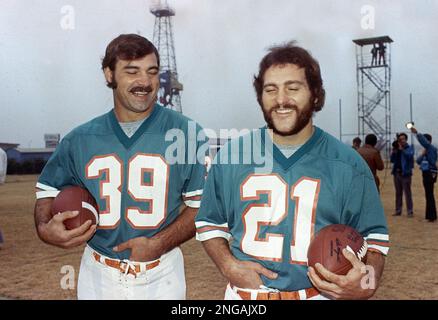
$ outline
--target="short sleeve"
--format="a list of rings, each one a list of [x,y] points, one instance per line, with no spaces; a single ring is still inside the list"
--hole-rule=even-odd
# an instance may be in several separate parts
[[[231,238],[231,234],[229,230],[227,219],[227,209],[225,205],[224,199],[223,186],[224,188],[223,179],[224,177],[220,169],[220,165],[216,164],[213,164],[208,174],[202,199],[201,206],[195,219],[196,231],[196,239],[200,241],[205,241],[214,238],[220,237],[228,240]]]
[[[189,152],[186,159],[187,163],[185,166],[186,178],[182,194],[183,200],[186,206],[194,208],[199,208],[201,203],[201,199],[203,192],[205,182],[206,172],[206,165],[205,160],[206,152],[208,148],[208,143],[206,139],[202,139],[196,142],[196,150],[193,152]],[[198,126],[197,135],[202,137],[203,133],[202,128]],[[193,141],[188,141],[189,143],[193,143]],[[189,146],[186,150],[190,150]]]
[[[70,141],[67,139],[63,139],[54,152],[46,164],[35,187],[40,190],[36,192],[37,199],[54,197],[58,194],[61,187],[68,185],[77,185],[78,181],[74,167],[73,160],[70,153]]]
[[[342,214],[342,223],[349,225],[357,229],[367,241],[368,246],[368,250],[379,252],[384,255],[387,255],[389,250],[389,237],[386,219],[380,197],[377,190],[374,179],[370,175],[362,174],[357,174],[352,180]]]

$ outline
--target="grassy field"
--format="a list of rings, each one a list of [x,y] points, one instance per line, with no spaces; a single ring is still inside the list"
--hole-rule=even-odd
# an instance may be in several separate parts
[[[76,281],[83,247],[67,250],[59,249],[42,243],[37,237],[33,223],[34,189],[37,176],[8,176],[6,184],[0,186],[0,228],[6,243],[0,251],[0,297],[19,299],[76,299],[76,289],[61,289],[61,282],[64,275],[60,270],[65,266],[72,266],[76,273]],[[389,226],[391,247],[386,264],[382,284],[373,299],[438,299],[438,280],[433,269],[438,263],[438,250],[435,246],[438,241],[438,224],[425,222],[424,217],[425,201],[420,172],[416,169],[412,187],[414,198],[414,218],[408,219],[405,211],[401,217],[393,217],[394,205],[394,193],[391,174],[384,172],[380,175],[382,183],[381,194]],[[187,288],[187,298],[197,300],[222,299],[226,283],[204,251],[200,243],[193,239],[182,246],[185,256]]]

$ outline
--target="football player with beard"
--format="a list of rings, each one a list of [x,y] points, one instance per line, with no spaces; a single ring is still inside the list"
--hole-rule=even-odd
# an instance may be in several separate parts
[[[225,299],[364,299],[373,295],[379,283],[388,249],[388,231],[382,205],[371,173],[367,165],[355,151],[313,124],[312,116],[323,108],[325,95],[318,62],[304,49],[292,42],[284,45],[272,47],[260,63],[259,73],[254,79],[254,86],[267,126],[250,133],[251,139],[246,136],[233,140],[221,148],[209,172],[196,222],[198,240],[202,241],[206,251],[229,282],[225,294]],[[368,242],[367,261],[370,269],[365,268],[365,264],[345,249],[342,253],[353,265],[346,276],[334,275],[318,263],[316,268],[322,278],[312,268],[307,266],[307,249],[314,235],[326,225],[339,223],[351,226],[358,230]],[[252,141],[254,155],[265,152],[265,157],[273,157],[271,169],[263,169],[260,164],[253,161],[243,162],[239,155],[245,155],[245,141]],[[221,163],[217,159],[239,159],[239,163]],[[366,270],[370,270],[371,281],[362,281],[367,274]]]

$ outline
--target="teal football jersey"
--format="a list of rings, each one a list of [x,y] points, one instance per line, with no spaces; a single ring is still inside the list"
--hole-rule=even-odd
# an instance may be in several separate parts
[[[119,253],[112,252],[113,247],[130,239],[141,236],[151,237],[171,223],[178,217],[182,203],[190,207],[199,208],[205,177],[205,165],[197,160],[197,153],[204,142],[202,129],[199,125],[177,112],[156,105],[150,115],[142,124],[131,138],[127,137],[121,128],[113,110],[78,127],[65,136],[44,168],[37,184],[37,198],[54,197],[64,186],[79,185],[88,189],[97,201],[99,208],[99,224],[95,234],[88,244],[96,251],[111,258],[126,259],[130,256],[129,250]]]
[[[386,220],[374,179],[367,165],[357,152],[342,143],[316,126],[312,137],[290,157],[286,158],[272,142],[265,127],[233,141],[222,147],[217,155],[209,172],[203,194],[200,209],[195,220],[198,240],[204,241],[217,237],[232,238],[230,245],[232,253],[237,259],[258,262],[279,275],[274,281],[261,275],[265,286],[284,291],[293,291],[308,288],[312,286],[307,276],[307,253],[308,247],[315,234],[322,228],[330,224],[346,224],[358,230],[367,240],[369,250],[375,250],[387,255],[389,241]]]

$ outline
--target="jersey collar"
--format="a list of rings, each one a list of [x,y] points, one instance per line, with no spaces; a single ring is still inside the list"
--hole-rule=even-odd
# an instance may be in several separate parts
[[[295,163],[311,150],[314,146],[322,134],[322,130],[315,126],[314,127],[315,130],[309,140],[296,151],[291,157],[287,158],[272,141],[271,137],[265,137],[270,133],[266,132],[267,128],[266,126],[260,129],[263,131],[261,136],[262,140],[263,147],[265,147],[265,143],[272,144],[272,149],[273,157],[278,164],[285,170],[287,170]],[[269,139],[270,141],[266,143],[265,139]],[[271,150],[270,148],[266,148],[267,150]]]
[[[143,134],[154,122],[154,120],[161,111],[162,107],[155,103],[154,109],[150,115],[141,125],[137,130],[134,135],[130,138],[125,134],[119,123],[115,114],[114,109],[109,112],[110,122],[115,134],[122,145],[128,150]]]

